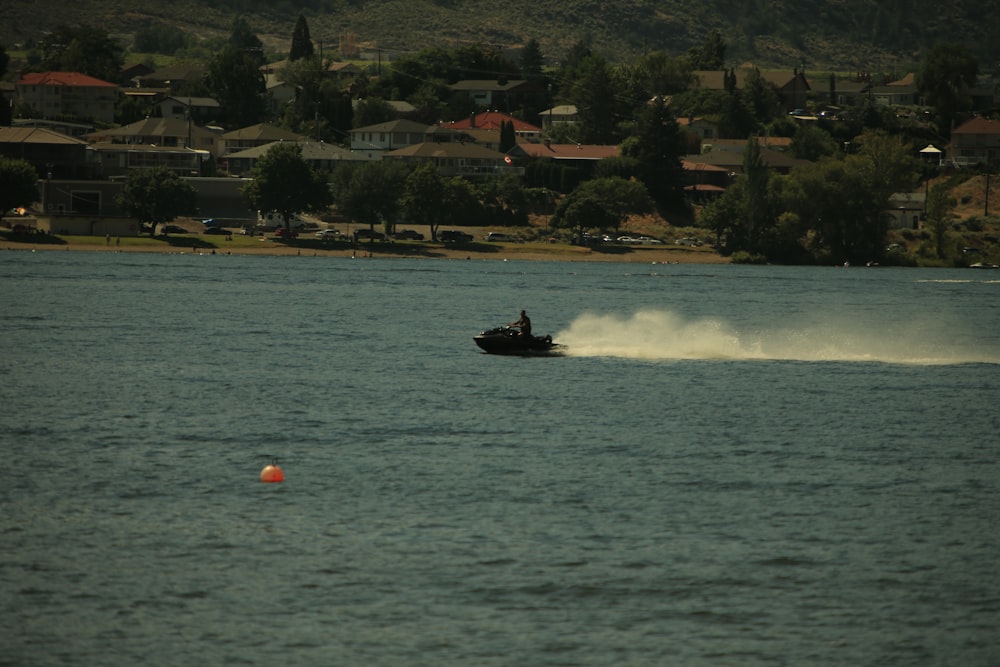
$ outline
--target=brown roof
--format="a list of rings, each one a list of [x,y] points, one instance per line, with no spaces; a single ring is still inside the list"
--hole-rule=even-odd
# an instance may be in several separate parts
[[[598,160],[611,157],[616,157],[620,155],[620,149],[618,145],[555,144],[550,143],[518,143],[517,148],[529,157],[569,160]]]
[[[79,72],[72,72],[50,71],[52,72],[24,73],[17,85],[37,85],[60,86],[91,87],[117,87],[117,85]]]
[[[478,145],[473,143],[447,142],[423,142],[388,152],[386,157],[452,158],[502,160],[503,154]]]
[[[55,131],[44,128],[28,127],[0,127],[0,143],[17,144],[41,144],[86,145],[86,142]]]
[[[503,113],[495,111],[489,111],[476,114],[472,119],[467,118],[462,120],[440,124],[451,129],[487,129],[500,130],[502,122],[512,122],[515,132],[526,132],[541,133],[541,128]]]
[[[1000,134],[1000,121],[992,120],[980,117],[976,117],[968,121],[952,131],[952,134],[974,134],[995,135]]]

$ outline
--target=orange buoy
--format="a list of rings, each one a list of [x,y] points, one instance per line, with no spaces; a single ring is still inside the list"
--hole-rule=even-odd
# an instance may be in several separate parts
[[[282,470],[275,462],[264,467],[260,475],[260,482],[270,483],[283,482],[284,475]]]

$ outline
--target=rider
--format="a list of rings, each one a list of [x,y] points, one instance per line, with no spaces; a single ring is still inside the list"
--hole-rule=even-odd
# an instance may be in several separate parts
[[[531,338],[531,324],[530,320],[526,314],[525,310],[520,310],[520,319],[508,325],[512,327],[519,327],[521,336]]]

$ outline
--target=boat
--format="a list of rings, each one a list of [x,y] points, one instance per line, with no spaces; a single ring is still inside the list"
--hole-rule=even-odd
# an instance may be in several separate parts
[[[527,356],[560,356],[565,353],[565,346],[553,342],[551,335],[541,336],[523,336],[517,327],[507,326],[499,326],[492,329],[483,331],[474,337],[477,346],[489,354]]]

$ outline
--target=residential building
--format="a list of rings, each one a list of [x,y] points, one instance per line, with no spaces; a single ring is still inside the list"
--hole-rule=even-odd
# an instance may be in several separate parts
[[[718,124],[701,117],[684,117],[677,119],[677,123],[681,128],[685,128],[697,136],[703,142],[711,142],[717,139],[719,135]]]
[[[559,144],[546,140],[540,143],[526,142],[520,142],[509,152],[516,164],[519,158],[550,159],[565,164],[576,163],[581,164],[585,163],[589,166],[598,161],[607,158],[620,156],[620,147],[615,145]]]
[[[173,118],[147,118],[122,127],[96,131],[89,135],[91,143],[108,143],[138,145],[150,145],[170,147],[185,147],[208,152],[214,154],[217,132],[197,125],[192,122]]]
[[[35,110],[44,118],[55,118],[70,117],[108,124],[114,123],[114,112],[119,88],[116,84],[105,81],[77,72],[42,72],[23,74],[15,85],[15,106]]]
[[[788,111],[805,107],[807,95],[810,91],[811,87],[803,72],[796,69],[791,72],[767,70],[758,70],[763,81],[772,86],[778,95],[784,108]],[[700,70],[693,73],[701,88],[713,90],[725,90],[725,70],[713,71]],[[750,68],[742,68],[735,71],[737,89],[742,90],[745,86],[748,75],[754,70]]]
[[[0,127],[0,155],[8,158],[25,160],[33,166],[39,175],[45,178],[84,178],[89,176],[86,164],[86,154],[87,142],[43,127]]]
[[[156,88],[167,89],[172,92],[180,92],[192,85],[201,83],[207,75],[207,65],[202,63],[177,63],[167,66],[145,75],[141,75],[135,78],[137,88]]]
[[[224,133],[217,137],[214,153],[218,158],[225,157],[229,154],[268,144],[275,141],[304,141],[309,138],[269,124],[262,123]]]
[[[160,117],[194,121],[195,124],[204,126],[218,121],[221,116],[221,108],[219,102],[212,98],[206,97],[176,96],[168,96],[156,104]]]
[[[278,141],[227,154],[223,159],[225,172],[231,176],[246,176],[250,174],[259,159],[274,146],[282,144],[294,144],[300,146],[302,150],[302,157],[310,167],[316,170],[332,170],[339,164],[346,161],[366,161],[364,155],[325,142],[305,141],[284,142]]]
[[[212,159],[209,150],[200,150],[182,146],[144,145],[106,142],[92,143],[87,147],[88,161],[95,166],[94,171],[99,178],[126,177],[130,171],[138,169],[166,168],[182,176],[198,176],[202,174],[203,165]]]
[[[520,107],[520,101],[522,96],[529,92],[534,85],[525,80],[507,80],[504,76],[498,79],[478,80],[462,80],[448,87],[453,92],[466,94],[478,107],[486,109],[497,109],[509,112]]]
[[[523,174],[523,168],[508,164],[504,154],[483,147],[473,143],[449,142],[425,142],[386,152],[383,159],[397,159],[410,164],[433,164],[443,176],[459,176],[467,178],[477,178],[495,176],[503,174]]]
[[[542,137],[542,128],[504,113],[493,111],[489,111],[474,114],[467,119],[449,122],[439,123],[443,127],[455,130],[473,130],[478,129],[501,130],[503,123],[508,122],[513,124],[515,135],[519,140],[530,141],[540,141]]]
[[[1000,162],[1000,121],[977,117],[961,125],[952,131],[951,143],[947,148],[947,159],[955,165],[964,166],[979,164],[994,165]]]
[[[401,119],[354,129],[350,131],[350,150],[359,152],[369,159],[379,159],[388,152],[425,142],[431,126],[409,120]]]
[[[547,132],[551,131],[554,126],[559,125],[579,124],[579,119],[578,110],[575,105],[568,104],[564,105],[558,105],[539,113],[543,129]]]

